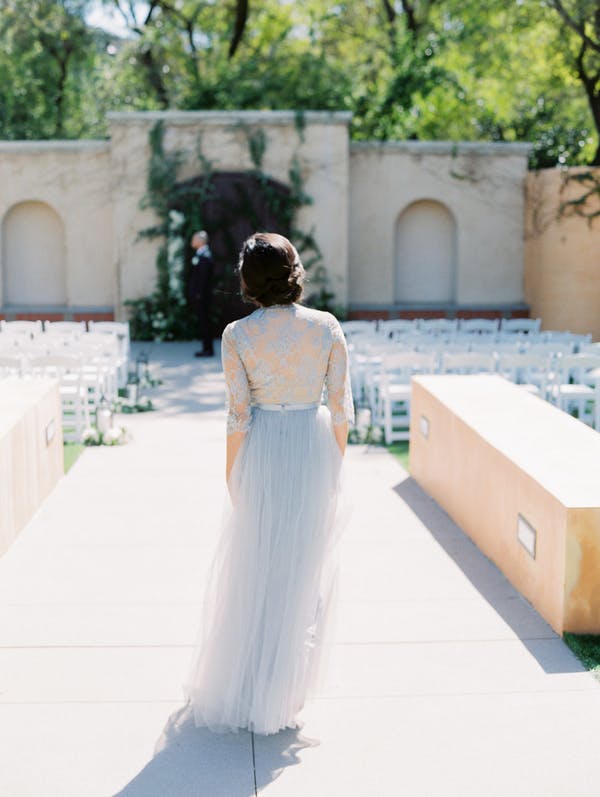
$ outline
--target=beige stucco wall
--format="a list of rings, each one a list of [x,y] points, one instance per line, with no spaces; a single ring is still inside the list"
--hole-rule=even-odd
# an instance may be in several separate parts
[[[115,252],[121,277],[120,293],[122,299],[139,297],[151,290],[155,279],[155,243],[135,240],[139,230],[151,225],[155,219],[149,211],[141,211],[138,204],[145,191],[149,155],[148,134],[158,119],[165,123],[165,148],[167,152],[184,151],[186,160],[177,174],[182,180],[201,174],[201,165],[196,153],[200,135],[202,153],[211,163],[214,170],[244,170],[252,168],[246,134],[240,125],[251,131],[259,124],[266,136],[267,142],[262,169],[268,176],[287,184],[293,159],[298,158],[302,171],[305,190],[314,203],[301,209],[297,220],[300,228],[307,231],[313,230],[329,274],[332,288],[341,303],[347,302],[348,284],[347,262],[348,232],[348,133],[349,113],[310,112],[304,115],[305,126],[301,138],[297,132],[295,113],[289,112],[158,112],[154,113],[110,113],[112,191],[114,199]]]
[[[378,143],[370,142],[352,144],[350,150],[350,302],[390,304],[394,295],[395,239],[397,219],[407,207],[420,200],[434,200],[445,204],[455,219],[457,236],[455,302],[467,304],[509,303],[523,301],[524,180],[527,169],[528,144],[491,144],[411,141]]]
[[[64,226],[64,242],[66,281],[66,296],[68,305],[113,305],[116,299],[115,292],[116,278],[113,253],[113,212],[109,175],[109,143],[101,141],[79,141],[69,142],[54,141],[50,142],[0,142],[0,253],[3,249],[1,240],[5,216],[15,204],[31,201],[47,203],[58,215]],[[2,285],[4,270],[3,265],[0,269],[0,306],[4,303]],[[39,251],[40,269],[44,269],[44,252]]]
[[[287,184],[293,159],[299,162],[306,192],[314,201],[299,211],[298,226],[315,235],[337,304],[394,304],[399,217],[419,200],[431,200],[448,209],[453,225],[453,301],[466,305],[514,303],[523,301],[523,190],[528,146],[437,142],[349,143],[348,113],[309,112],[304,115],[304,128],[300,136],[294,112],[183,112],[110,113],[110,141],[51,142],[0,142],[0,222],[18,202],[45,202],[64,223],[67,306],[115,307],[116,317],[124,318],[122,300],[141,297],[153,289],[156,277],[156,242],[138,238],[138,232],[156,222],[152,212],[138,207],[146,191],[149,152],[148,133],[159,118],[164,122],[166,151],[183,151],[187,157],[178,174],[182,180],[202,173],[197,151],[199,135],[203,154],[217,170],[244,170],[251,167],[246,131],[260,127],[268,138],[262,169],[272,178]],[[435,266],[420,275],[421,283],[435,283]],[[427,298],[429,285],[416,282],[416,291]],[[5,304],[1,276],[6,264],[0,269],[0,305]],[[411,242],[422,226],[423,218],[410,235]]]
[[[600,340],[600,216],[589,225],[587,219],[570,213],[559,217],[560,203],[580,197],[588,187],[575,181],[565,182],[566,175],[590,172],[586,167],[567,170],[548,169],[528,174],[526,182],[527,192],[527,209],[524,277],[526,300],[531,304],[531,315],[542,317],[542,328],[585,333],[591,332],[594,340]],[[600,197],[596,194],[585,206],[586,212],[600,211]],[[600,183],[600,168],[591,171]]]

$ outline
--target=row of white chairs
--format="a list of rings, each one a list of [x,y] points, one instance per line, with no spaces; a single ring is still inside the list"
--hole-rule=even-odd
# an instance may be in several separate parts
[[[600,351],[600,343],[563,340],[552,341],[535,339],[525,340],[520,338],[512,340],[491,340],[475,336],[467,338],[446,339],[442,340],[428,337],[417,339],[412,338],[399,340],[380,339],[369,336],[361,336],[357,338],[349,338],[349,348],[352,356],[359,360],[361,356],[379,355],[386,352],[407,351],[434,352],[439,354],[444,351],[459,353],[463,352],[506,353],[568,354],[579,353],[592,353]]]
[[[383,334],[415,332],[416,331],[437,334],[460,332],[472,334],[492,334],[498,332],[505,332],[513,334],[527,334],[539,332],[541,328],[541,318],[496,318],[492,319],[484,318],[413,318],[415,319],[365,320],[353,320],[341,322],[342,327],[346,335],[369,331]]]
[[[80,441],[83,429],[89,425],[103,396],[109,402],[115,400],[118,394],[117,387],[117,374],[113,363],[105,363],[91,360],[80,354],[45,354],[37,356],[30,354],[26,356],[4,355],[0,351],[0,378],[15,377],[26,379],[41,377],[57,379],[62,406],[63,424],[63,438],[67,441]]]
[[[32,358],[47,356],[71,356],[78,357],[90,366],[96,365],[106,375],[115,370],[115,379],[106,376],[107,383],[104,387],[108,398],[112,399],[116,398],[118,387],[123,387],[127,384],[130,350],[129,327],[128,323],[112,322],[89,322],[90,331],[86,331],[84,322],[55,322],[46,330],[40,331],[38,325],[42,322],[3,322],[3,327],[0,333],[0,355],[5,359],[12,358],[12,373],[27,372],[27,361]],[[34,325],[33,332],[28,327],[29,323]],[[9,368],[9,364],[5,362],[4,369]],[[11,324],[19,325],[16,329]]]
[[[354,393],[360,405],[369,407],[374,424],[383,426],[386,443],[409,439],[411,377],[416,374],[439,373],[494,373],[499,374],[568,412],[576,412],[579,419],[600,431],[600,352],[598,348],[588,353],[532,352],[456,351],[440,350],[418,351],[403,350],[386,347],[381,353],[360,356],[351,351],[351,375]]]
[[[381,342],[391,340],[414,346],[438,343],[467,346],[492,342],[499,344],[513,343],[523,348],[534,342],[571,345],[573,351],[577,352],[578,348],[592,341],[592,335],[554,330],[540,331],[540,319],[416,319],[410,320],[399,319],[378,321],[359,320],[342,322],[342,327],[348,340]]]
[[[94,331],[110,331],[125,336],[129,342],[129,322],[97,321],[66,321],[18,320],[12,321],[0,320],[0,333],[5,332],[17,334],[28,334],[33,337],[44,332],[54,332],[82,334]]]
[[[129,324],[117,322],[79,322],[1,321],[0,326],[0,377],[35,378],[41,376],[58,379],[62,408],[63,440],[80,442],[84,427],[89,426],[102,397],[111,403],[118,398],[118,388],[127,385],[130,347]]]

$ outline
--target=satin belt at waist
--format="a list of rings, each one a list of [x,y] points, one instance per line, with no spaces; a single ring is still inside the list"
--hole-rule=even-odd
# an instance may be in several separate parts
[[[252,405],[260,409],[280,411],[310,409],[319,407],[322,403],[321,402],[299,403],[287,403],[277,404],[263,403]]]

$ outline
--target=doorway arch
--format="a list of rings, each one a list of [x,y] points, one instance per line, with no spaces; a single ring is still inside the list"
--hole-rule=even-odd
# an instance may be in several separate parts
[[[2,226],[3,304],[8,305],[63,305],[67,303],[64,224],[57,212],[49,205],[40,201],[24,201],[12,206],[5,215]]]
[[[411,203],[398,217],[395,234],[395,299],[396,303],[418,302],[447,303],[455,301],[456,266],[456,225],[454,217],[448,207],[439,201],[425,199]]]
[[[205,229],[209,235],[209,242],[216,268],[215,277],[213,310],[215,332],[219,334],[227,323],[250,313],[256,308],[242,301],[239,294],[239,280],[236,269],[239,252],[244,240],[256,231],[271,231],[290,237],[292,222],[289,203],[290,187],[278,181],[252,172],[222,171],[196,177],[177,183],[178,200],[172,204],[172,208],[183,213],[185,220],[184,236],[187,242],[194,230]],[[190,271],[192,251],[188,245],[185,251],[184,281],[188,283]]]

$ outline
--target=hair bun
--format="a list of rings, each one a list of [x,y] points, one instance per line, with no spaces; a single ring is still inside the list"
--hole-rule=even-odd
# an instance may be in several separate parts
[[[239,270],[242,300],[265,306],[296,302],[302,295],[305,272],[298,253],[292,243],[285,237],[276,233],[256,233],[245,240],[240,253]]]

